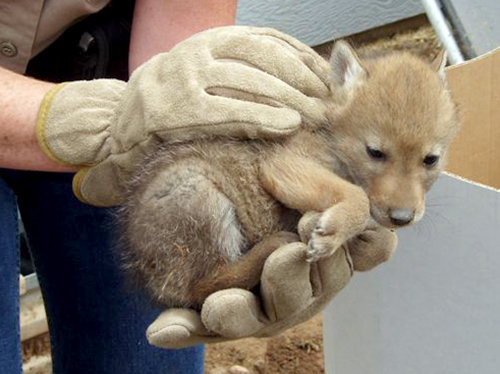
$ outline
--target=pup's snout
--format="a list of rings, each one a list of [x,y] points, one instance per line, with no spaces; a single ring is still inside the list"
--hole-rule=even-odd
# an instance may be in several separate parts
[[[409,224],[414,218],[415,214],[415,210],[408,208],[393,208],[395,209],[390,209],[389,214],[390,219],[393,224],[399,226],[403,226]]]

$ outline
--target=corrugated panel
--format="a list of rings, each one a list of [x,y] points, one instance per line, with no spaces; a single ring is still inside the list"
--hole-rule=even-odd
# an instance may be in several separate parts
[[[309,45],[318,45],[332,40],[411,17],[423,13],[423,8],[419,0],[320,0],[316,1],[292,0],[239,0],[237,19],[237,24],[244,25],[263,26],[276,28],[298,38]]]

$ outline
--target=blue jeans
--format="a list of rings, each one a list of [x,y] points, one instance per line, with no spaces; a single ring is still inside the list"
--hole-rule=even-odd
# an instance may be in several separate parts
[[[50,329],[54,374],[136,374],[197,374],[203,372],[203,347],[180,350],[164,350],[150,346],[145,337],[146,328],[162,310],[150,303],[144,294],[127,284],[117,262],[116,255],[117,249],[113,247],[113,225],[109,209],[96,208],[79,203],[71,192],[71,174],[15,171],[0,169],[0,373],[21,374],[18,287],[19,261],[17,205],[21,213],[28,237],[32,256],[43,294]]]

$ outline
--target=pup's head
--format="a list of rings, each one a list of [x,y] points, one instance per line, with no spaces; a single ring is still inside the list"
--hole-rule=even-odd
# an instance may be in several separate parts
[[[441,53],[432,63],[428,63],[408,53],[396,52],[375,58],[361,60],[346,42],[337,42],[334,48],[330,60],[332,75],[332,102],[327,113],[332,126],[333,142],[332,151],[339,164],[340,172],[364,189],[370,199],[372,216],[379,223],[387,227],[403,226],[419,221],[425,212],[425,195],[445,165],[447,148],[459,125],[457,109],[446,86],[444,69],[446,62],[445,53]]]

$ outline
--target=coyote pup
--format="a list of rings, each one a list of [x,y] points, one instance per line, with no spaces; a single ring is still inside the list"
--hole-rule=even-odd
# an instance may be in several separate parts
[[[331,56],[331,96],[325,99],[325,122],[307,125],[292,136],[279,141],[208,139],[160,147],[147,161],[144,168],[131,184],[128,200],[119,214],[126,244],[125,265],[158,303],[168,306],[200,308],[206,297],[217,290],[234,287],[250,289],[258,284],[264,262],[271,252],[286,243],[300,240],[296,234],[300,217],[307,212],[318,212],[316,226],[301,238],[308,241],[308,261],[315,261],[332,254],[345,242],[363,232],[370,217],[385,228],[394,228],[418,222],[424,214],[426,192],[436,179],[444,164],[447,148],[458,126],[457,109],[446,86],[444,71],[445,59],[444,52],[430,64],[408,53],[396,52],[370,59],[361,60],[346,42],[337,42]]]

